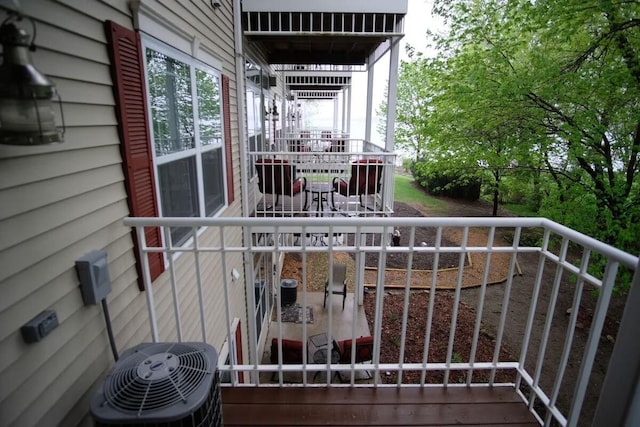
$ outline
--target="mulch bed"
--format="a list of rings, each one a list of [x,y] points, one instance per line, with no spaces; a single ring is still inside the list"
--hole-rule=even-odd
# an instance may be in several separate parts
[[[384,296],[382,338],[380,363],[398,363],[400,355],[400,346],[404,298],[404,292],[387,292]],[[413,291],[410,295],[406,340],[404,350],[404,363],[423,363],[426,318],[428,313],[429,293],[424,291]],[[428,362],[446,362],[454,301],[453,293],[440,290],[435,296]],[[451,362],[469,362],[475,324],[475,310],[460,301],[457,319],[455,337]],[[474,362],[492,362],[496,340],[481,329]],[[364,307],[370,330],[374,330],[376,292],[366,292],[364,302]],[[512,371],[496,370],[495,382],[513,382],[516,374]],[[463,371],[450,371],[449,383],[466,383],[468,370]],[[403,383],[419,383],[421,378],[420,372],[405,370],[402,374]],[[444,371],[431,371],[426,378],[426,383],[443,383]],[[490,372],[482,370],[473,372],[472,382],[489,382]],[[503,345],[500,352],[500,361],[517,361]],[[397,379],[397,372],[389,372],[381,377],[383,383],[395,383]]]
[[[388,248],[386,259],[386,268],[396,269],[419,270],[434,270],[434,257],[432,253],[414,253],[410,265],[408,264],[409,258],[407,253],[403,253],[393,252],[393,246]],[[437,238],[436,228],[430,227],[415,227],[414,246],[434,246]],[[460,260],[460,255],[455,253],[440,252],[438,262],[436,269],[442,269],[458,267]],[[425,217],[420,211],[404,203],[398,202],[394,202],[394,217]],[[410,237],[410,227],[400,226],[395,228],[400,234],[400,245],[408,245]],[[365,267],[377,268],[378,264],[379,254],[374,252],[368,252],[365,257]],[[440,241],[440,246],[444,247],[449,246],[458,246],[449,240],[443,234]],[[354,235],[351,234],[346,236],[346,245],[354,245]],[[466,256],[464,259],[464,265],[469,264]],[[373,244],[380,245],[379,239]],[[355,253],[350,255],[355,258]]]

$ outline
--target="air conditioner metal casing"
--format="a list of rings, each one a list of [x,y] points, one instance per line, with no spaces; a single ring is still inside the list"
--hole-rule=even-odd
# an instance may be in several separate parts
[[[178,426],[222,426],[222,412],[216,350],[208,344],[195,342],[183,343],[143,343],[125,351],[105,378],[102,384],[93,396],[91,403],[91,411],[96,427],[117,425],[138,426],[151,425],[161,427]]]

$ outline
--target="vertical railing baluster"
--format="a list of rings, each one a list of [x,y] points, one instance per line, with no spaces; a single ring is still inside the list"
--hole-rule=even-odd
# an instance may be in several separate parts
[[[254,243],[255,235],[252,231],[251,226],[246,226],[242,234],[248,250],[245,251],[250,261],[248,263],[248,277],[245,276],[245,293],[247,296],[247,308],[248,314],[247,329],[249,332],[249,356],[253,363],[253,370],[251,373],[251,382],[260,385],[260,380],[258,365],[262,362],[258,352],[258,344],[259,338],[255,319],[256,318],[255,282],[257,277],[254,262],[254,258],[256,253],[256,244]],[[262,258],[262,253],[257,256]]]
[[[308,369],[307,364],[309,363],[308,358],[308,340],[307,309],[306,311],[307,303],[307,271],[308,255],[306,250],[307,248],[306,233],[304,233],[305,229],[303,228],[299,238],[301,243],[302,274],[300,286],[302,287],[302,302],[303,324],[302,326],[303,330],[302,336],[303,348],[303,383],[306,387],[308,380]]]
[[[143,280],[145,287],[145,292],[149,316],[152,340],[155,343],[159,341],[157,319],[155,309],[154,296],[147,250],[148,250],[144,228],[144,226],[136,226],[136,230],[139,247],[140,260],[142,260],[142,266]]]
[[[355,232],[354,237],[355,255],[356,259],[355,266],[356,271],[355,274],[354,307],[353,309],[355,314],[357,310],[355,302],[355,292],[358,291],[358,299],[360,296],[360,289],[358,289],[360,283],[364,283],[363,273],[365,268],[365,261],[366,253],[361,248],[362,238],[362,230],[360,226],[357,226]],[[352,353],[350,357],[351,364],[350,381],[352,385],[355,383],[355,373],[354,368],[355,352],[356,325],[353,321],[351,334],[352,342]],[[378,372],[374,372],[374,376],[378,376]],[[354,320],[356,318],[354,314]],[[375,329],[374,331],[374,337],[375,335]]]
[[[384,292],[386,257],[386,252],[381,238],[378,262],[378,267],[377,271],[376,288],[375,314],[374,327],[375,334],[374,339],[374,358],[373,362],[376,372],[380,373],[380,360],[382,333],[383,322]],[[374,379],[374,384],[377,386],[380,380],[379,375],[376,375]],[[385,227],[382,233],[388,233],[389,228]]]
[[[450,373],[450,367],[452,359],[454,342],[456,333],[457,319],[459,308],[461,291],[463,279],[465,258],[466,256],[466,248],[468,240],[469,227],[464,227],[463,230],[462,242],[459,248],[460,252],[458,267],[458,273],[456,281],[456,285],[451,323],[445,365],[446,363],[446,368],[444,376],[443,385],[446,388],[448,384]]]
[[[557,262],[553,286],[549,302],[539,350],[532,384],[533,388],[538,387],[542,371],[543,364],[550,333],[552,322],[562,277],[563,271],[562,263],[565,261],[570,240],[566,237],[563,237],[559,258]],[[530,410],[532,410],[535,398],[530,400],[529,405]]]
[[[593,364],[598,348],[603,325],[607,314],[607,309],[615,284],[619,263],[608,258],[604,271],[597,303],[595,308],[590,330],[577,378],[570,410],[567,417],[568,427],[573,427],[578,425],[580,415]]]
[[[218,227],[219,234],[221,263],[223,291],[225,310],[225,320],[228,338],[230,343],[235,343],[235,334],[232,328],[233,319],[231,315],[231,307],[229,295],[229,276],[227,266],[227,256],[225,235],[223,227]],[[232,384],[238,384],[238,373],[236,367],[238,363],[236,356],[235,346],[229,349],[230,359],[230,363],[232,370]]]
[[[471,350],[470,354],[469,363],[473,366],[475,359],[480,332],[487,286],[490,269],[491,258],[494,240],[495,238],[495,228],[493,225],[489,231],[487,242],[485,260],[480,292],[478,299],[478,306],[476,316]],[[474,369],[470,368],[467,373],[467,386],[471,385]]]
[[[168,253],[166,255],[168,259],[169,265],[171,284],[173,299],[174,313],[176,321],[176,326],[178,339],[179,343],[183,341],[182,330],[181,317],[179,305],[179,296],[177,287],[177,280],[175,272],[175,266],[174,255],[172,251],[173,247],[171,232],[171,227],[165,226],[164,228],[164,235],[167,242]]]
[[[332,297],[332,285],[334,282],[334,263],[332,247],[332,243],[330,239],[328,251],[328,282],[325,286],[329,285],[329,287],[325,289],[325,304],[327,304],[328,316],[327,341],[326,366],[326,381],[328,385],[331,383],[331,377],[332,377],[330,369],[331,361],[331,354],[333,339],[333,305],[331,297]]]
[[[506,318],[508,311],[508,307],[510,300],[511,290],[515,273],[516,258],[522,229],[521,227],[516,227],[513,240],[513,251],[511,255],[503,299],[500,320],[497,333],[492,363],[494,364],[490,374],[489,384],[493,385],[495,378],[496,370],[495,366],[499,361],[501,345],[504,334],[504,329],[506,322]]]
[[[413,250],[407,254],[407,259],[405,289],[405,295],[403,305],[403,311],[402,324],[400,348],[399,361],[400,368],[397,377],[397,384],[399,387],[402,383],[404,357],[405,351],[407,326],[409,310],[409,304],[411,293],[411,284],[413,265],[413,256],[414,254],[413,249],[415,246],[415,225],[410,228],[409,242],[408,246]]]
[[[193,241],[194,263],[196,274],[196,282],[198,294],[198,302],[202,336],[202,341],[206,343],[208,342],[207,333],[207,328],[205,314],[204,297],[202,276],[201,274],[199,238],[197,231],[197,225],[192,228]]]
[[[526,324],[524,332],[522,345],[518,363],[520,370],[524,370],[533,328],[538,301],[541,289],[546,257],[544,253],[548,248],[551,232],[545,227],[541,244],[535,278],[533,285],[533,290]],[[520,389],[522,379],[522,375],[518,371],[516,378],[516,390]],[[532,391],[529,403],[536,398]]]
[[[276,293],[277,297],[275,298],[276,302],[277,322],[278,356],[278,378],[281,386],[284,382],[283,359],[282,342],[283,338],[282,311],[282,288],[279,280],[279,273],[277,270],[278,267],[274,261],[273,257],[278,258],[279,253],[277,249],[278,245],[277,239],[276,237],[279,231],[278,227],[276,225],[271,236],[273,240],[273,245],[267,245],[269,246],[273,246],[273,250],[271,250],[271,262],[268,268],[268,273],[271,278],[271,286],[277,289]]]
[[[421,375],[420,383],[423,387],[426,380],[427,366],[429,359],[429,354],[432,324],[438,277],[438,272],[439,258],[442,239],[442,227],[438,227],[436,233],[436,237],[434,245],[434,249],[431,284],[429,294],[428,313],[425,328],[425,338],[423,350],[423,368]]]
[[[584,284],[584,276],[587,272],[591,252],[588,248],[583,248],[583,252],[575,290],[574,291],[574,296],[565,342],[558,366],[558,368],[552,390],[549,396],[549,407],[554,409],[557,399],[562,383],[567,364],[569,359],[576,325],[578,317]],[[545,425],[551,425],[553,415],[551,411],[547,411]]]

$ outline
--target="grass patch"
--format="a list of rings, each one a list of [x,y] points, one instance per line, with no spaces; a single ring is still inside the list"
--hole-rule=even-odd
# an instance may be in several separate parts
[[[395,201],[411,204],[415,204],[417,203],[427,208],[434,209],[446,209],[446,203],[440,200],[430,196],[424,191],[414,186],[414,180],[412,177],[401,175],[395,175],[395,187],[394,197]]]
[[[316,182],[324,183],[328,182],[330,183],[335,175],[335,174],[308,172],[310,173],[305,173],[304,176],[307,180],[309,182]]]
[[[541,216],[540,214],[525,205],[519,204],[505,204],[500,206],[504,208],[517,215],[521,217],[537,217]]]

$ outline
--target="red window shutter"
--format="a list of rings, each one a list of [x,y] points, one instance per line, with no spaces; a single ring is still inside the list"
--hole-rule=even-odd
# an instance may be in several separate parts
[[[232,153],[231,125],[230,104],[230,100],[229,77],[225,75],[222,75],[222,92],[223,114],[224,131],[226,162],[227,189],[228,201],[230,205],[235,199],[234,189]]]
[[[116,104],[124,172],[130,212],[134,217],[158,217],[158,210],[154,184],[154,169],[146,103],[145,79],[143,65],[143,54],[139,34],[111,21],[106,21],[106,30],[111,60]],[[164,261],[161,253],[151,253],[148,257],[152,281],[164,271]],[[145,237],[147,246],[156,247],[161,245],[161,235],[160,228],[145,228]],[[139,288],[144,290],[141,260],[139,254],[139,244],[135,231],[133,232]]]

